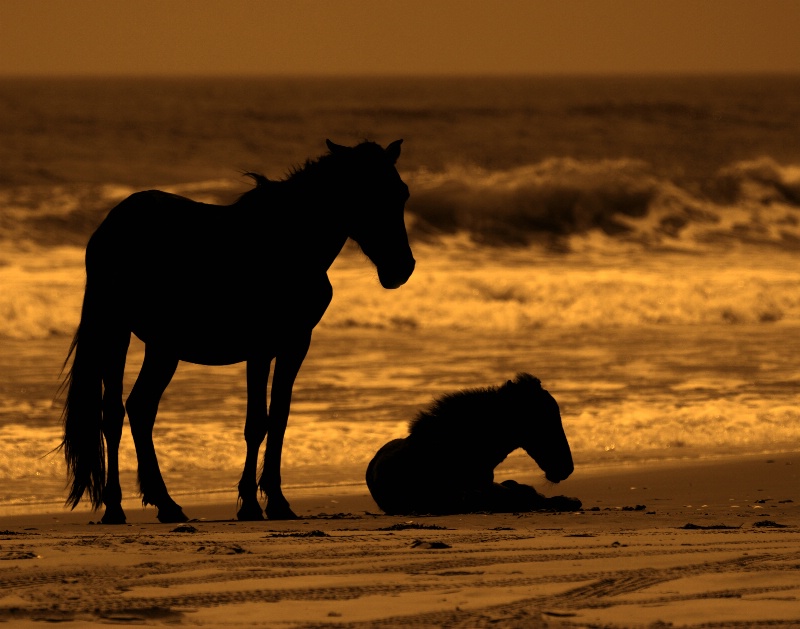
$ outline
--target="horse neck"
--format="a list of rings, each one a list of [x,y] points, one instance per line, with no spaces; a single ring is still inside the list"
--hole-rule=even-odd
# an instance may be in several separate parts
[[[331,201],[325,193],[323,188],[290,179],[279,182],[271,182],[269,194],[265,194],[259,201],[258,213],[266,212],[267,220],[266,228],[276,235],[275,247],[280,251],[312,271],[326,272],[340,253],[348,237],[338,210],[339,204]]]
[[[296,207],[304,209],[303,215],[294,223],[298,236],[299,246],[311,260],[323,270],[327,271],[342,250],[349,236],[342,222],[340,211],[341,204],[336,201],[332,202],[328,199],[312,193],[298,199]]]

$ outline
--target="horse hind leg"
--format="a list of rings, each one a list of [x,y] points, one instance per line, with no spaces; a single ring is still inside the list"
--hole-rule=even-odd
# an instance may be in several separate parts
[[[247,449],[244,468],[238,487],[241,506],[237,514],[237,519],[247,521],[264,520],[263,512],[258,501],[258,489],[256,480],[258,453],[267,433],[268,417],[266,403],[266,392],[271,360],[267,355],[258,359],[247,360],[247,406],[244,435]]]
[[[105,511],[101,521],[104,524],[126,524],[126,517],[121,505],[122,495],[119,476],[119,449],[125,412],[122,400],[122,391],[125,362],[131,333],[124,331],[106,340],[102,361],[103,398],[102,403],[102,431],[106,442],[107,460],[107,478],[103,493],[103,500]]]
[[[139,375],[127,401],[126,406],[137,455],[139,483],[143,504],[152,504],[158,508],[157,518],[162,522],[184,522],[188,520],[179,505],[170,497],[160,471],[153,441],[153,430],[159,402],[177,367],[178,359],[162,353],[148,345],[145,349],[144,361]]]

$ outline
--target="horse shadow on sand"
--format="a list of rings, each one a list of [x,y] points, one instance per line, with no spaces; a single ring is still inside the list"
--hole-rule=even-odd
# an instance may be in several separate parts
[[[545,473],[545,478],[555,484],[569,477],[573,470],[571,451],[563,429],[558,404],[536,378],[524,372],[501,386],[466,390],[442,396],[410,421],[408,437],[390,441],[379,450],[369,464],[365,479],[371,495],[380,508],[389,515],[429,514],[434,515],[479,512],[575,511],[581,508],[581,500],[564,496],[545,497],[532,487],[512,480],[494,483],[494,470],[514,449],[523,448]]]

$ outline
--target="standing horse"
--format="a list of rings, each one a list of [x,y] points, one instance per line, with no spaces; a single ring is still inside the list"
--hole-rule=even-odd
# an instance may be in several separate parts
[[[281,490],[280,464],[293,384],[309,347],[312,332],[332,299],[332,288],[326,273],[350,236],[376,266],[381,285],[390,290],[406,283],[415,266],[404,223],[404,206],[410,194],[395,167],[402,139],[383,148],[369,141],[350,148],[327,141],[329,153],[295,170],[283,181],[271,181],[260,175],[250,174],[257,185],[228,207],[205,204],[160,191],[136,192],[114,207],[89,240],[86,253],[87,278],[80,322],[65,363],[74,357],[67,377],[63,442],[70,484],[67,504],[74,508],[87,491],[93,508],[106,505],[102,523],[125,523],[119,475],[118,451],[126,409],[138,459],[138,478],[143,504],[156,505],[160,522],[181,522],[187,519],[179,505],[170,497],[159,468],[152,436],[159,401],[181,360],[210,366],[246,362],[247,402],[245,426],[246,460],[238,487],[241,504],[239,520],[264,519],[257,495],[259,487],[267,497],[266,514],[271,520],[296,518]],[[125,405],[122,401],[123,374],[131,332],[146,344],[142,368]],[[262,474],[256,485],[258,450],[267,437]],[[273,359],[275,368],[267,410],[267,385]]]

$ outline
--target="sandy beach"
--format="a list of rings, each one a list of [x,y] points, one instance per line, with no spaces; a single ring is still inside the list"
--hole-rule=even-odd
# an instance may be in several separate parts
[[[221,627],[503,627],[798,626],[800,617],[800,453],[698,461],[675,461],[651,466],[580,468],[564,484],[538,489],[580,497],[585,510],[575,513],[473,514],[442,517],[391,517],[381,514],[364,487],[287,491],[300,520],[283,522],[236,523],[234,494],[214,504],[183,502],[192,521],[184,525],[158,524],[154,509],[126,503],[129,524],[115,528],[94,524],[100,515],[85,511],[0,516],[0,618],[16,628],[63,621],[74,628],[105,623]]]

